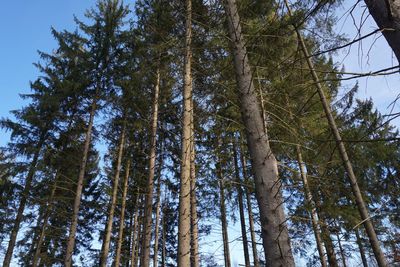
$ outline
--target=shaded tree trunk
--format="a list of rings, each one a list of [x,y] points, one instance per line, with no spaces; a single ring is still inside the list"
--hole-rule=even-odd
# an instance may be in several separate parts
[[[400,0],[364,0],[368,8],[371,15],[380,29],[383,30],[383,34],[389,45],[392,49],[399,63],[400,63]]]
[[[242,182],[240,176],[239,168],[238,163],[238,156],[236,144],[236,142],[234,139],[232,140],[233,148],[234,164],[236,180],[236,188],[238,196],[239,213],[240,217],[241,229],[242,240],[244,255],[245,262],[245,266],[248,267],[250,266],[250,261],[248,245],[248,241],[246,231],[246,227],[244,211],[243,196]]]
[[[279,266],[285,266],[289,267],[294,266],[294,259],[292,253],[283,206],[283,201],[280,190],[280,180],[278,176],[278,171],[277,162],[270,148],[269,141],[267,134],[264,130],[262,114],[252,78],[252,76],[244,40],[242,36],[239,16],[235,0],[224,0],[229,29],[229,35],[233,48],[233,53],[242,117],[246,130],[247,142],[252,162],[252,165],[255,176],[255,186],[256,196],[260,212],[263,243],[265,254],[266,264],[268,267]]]
[[[151,128],[151,140],[149,156],[149,172],[147,182],[145,199],[144,218],[144,239],[142,245],[141,262],[143,267],[148,267],[150,262],[150,246],[152,227],[152,217],[153,195],[154,182],[155,164],[156,159],[157,139],[158,110],[159,95],[160,87],[160,63],[157,68],[156,78],[156,82],[154,90],[153,109]]]
[[[360,236],[359,230],[357,228],[355,229],[356,241],[360,252],[360,256],[362,261],[363,267],[368,267],[368,262],[365,253],[361,237]]]
[[[192,53],[191,49],[192,35],[192,4],[191,0],[186,0],[185,45],[184,74],[183,99],[182,139],[181,166],[179,200],[179,213],[178,236],[178,267],[185,267],[190,266],[191,236],[191,216],[190,193],[191,189],[190,185],[191,175],[190,169],[191,155],[191,109],[192,87],[192,76],[191,69]]]
[[[165,267],[166,265],[166,235],[165,214],[164,209],[163,207],[162,218],[162,252],[161,263],[161,267]]]
[[[358,210],[369,239],[373,251],[379,267],[387,266],[386,260],[382,251],[372,222],[366,205],[363,199],[361,191],[358,185],[356,177],[354,173],[352,165],[348,156],[347,151],[343,142],[335,120],[333,116],[331,108],[326,97],[317,73],[316,72],[313,63],[303,38],[299,30],[295,24],[294,26],[300,46],[303,53],[312,76],[324,110],[328,123],[336,141],[343,164],[348,176]],[[289,15],[291,16],[291,11],[287,1],[285,0]]]
[[[157,194],[156,206],[155,225],[155,233],[154,237],[155,241],[154,246],[154,250],[153,267],[157,267],[158,265],[158,261],[159,241],[159,227],[160,215],[161,195],[161,167],[162,163],[160,161],[160,165],[158,175]]]
[[[80,167],[74,201],[73,210],[69,232],[69,236],[67,242],[67,246],[65,254],[64,265],[66,267],[70,267],[72,264],[72,258],[74,250],[78,223],[79,211],[81,201],[84,179],[85,174],[88,155],[91,141],[93,124],[94,122],[95,113],[97,108],[97,95],[93,101],[91,107],[89,117],[89,121],[85,136],[85,140],[82,158],[80,165]],[[97,90],[96,95],[99,94]]]
[[[339,266],[337,261],[336,254],[334,249],[334,245],[330,235],[330,232],[326,223],[324,219],[320,217],[321,231],[321,236],[323,241],[325,245],[327,256],[329,264],[330,267],[337,267]]]
[[[30,164],[23,191],[21,192],[21,196],[18,208],[17,213],[11,233],[10,238],[5,256],[3,262],[3,267],[9,267],[11,262],[18,234],[23,217],[23,215],[27,201],[31,188],[34,177],[37,169],[37,165],[41,149],[45,141],[46,132],[43,132],[40,137],[38,142],[36,151],[34,153],[32,160]]]
[[[113,180],[113,188],[110,205],[109,209],[108,216],[102,247],[100,259],[100,266],[107,266],[107,261],[110,245],[114,216],[117,199],[119,183],[120,172],[123,153],[125,142],[126,121],[124,123],[123,128],[121,132],[118,149],[117,156],[117,160],[114,179]]]
[[[135,261],[136,263],[136,245],[138,237],[139,231],[139,226],[138,228],[139,223],[138,219],[139,213],[139,206],[140,208],[139,201],[139,195],[137,195],[135,205],[135,211],[133,221],[132,233],[130,234],[132,235],[131,240],[131,267],[136,266]]]
[[[122,201],[121,206],[120,222],[119,229],[117,245],[115,260],[115,266],[118,267],[120,266],[121,253],[122,245],[124,237],[123,235],[124,231],[125,210],[126,208],[126,201],[130,171],[130,160],[128,159],[126,164],[125,175],[123,185]]]
[[[336,232],[336,235],[338,243],[340,253],[341,257],[341,259],[343,267],[347,267],[346,260],[345,260],[346,258],[344,250],[342,246],[340,237],[339,232]]]

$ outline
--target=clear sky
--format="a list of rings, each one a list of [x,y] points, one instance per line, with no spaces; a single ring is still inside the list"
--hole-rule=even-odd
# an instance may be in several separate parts
[[[0,117],[7,117],[10,110],[21,108],[24,103],[19,99],[19,94],[29,92],[29,82],[35,79],[38,73],[32,63],[39,61],[37,50],[48,52],[55,48],[56,44],[50,32],[51,25],[57,30],[74,29],[73,14],[82,19],[85,10],[95,4],[96,0],[2,0],[0,11]],[[362,42],[362,46],[355,45],[349,50],[342,50],[334,59],[344,64],[346,72],[367,72],[386,68],[398,64],[385,40],[381,38],[370,38]],[[358,96],[362,98],[372,97],[382,113],[388,113],[390,104],[400,92],[399,88],[400,75],[396,74],[389,77],[374,77],[359,79],[360,90]],[[356,34],[356,28],[351,17],[345,15],[336,26],[341,32],[346,33],[349,38],[354,38]],[[231,246],[234,250],[232,254],[233,262],[242,262],[241,245],[234,241]],[[377,25],[369,18],[363,28],[363,35],[375,29]],[[354,15],[356,23],[361,19],[361,15],[364,9],[362,1],[355,10]],[[230,238],[234,239],[240,234],[237,225],[230,225]],[[354,1],[343,1],[347,2],[343,8],[337,11],[340,18]],[[0,130],[0,147],[8,141],[8,135]],[[203,240],[204,243],[220,238],[217,228],[208,240]],[[344,83],[345,86],[353,86],[356,80]],[[206,250],[210,252],[214,251],[215,245]],[[398,112],[400,107],[396,106],[393,112]],[[400,126],[399,119],[395,124]]]

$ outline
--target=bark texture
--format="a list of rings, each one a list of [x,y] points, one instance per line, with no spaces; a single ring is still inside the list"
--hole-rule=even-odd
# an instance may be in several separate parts
[[[242,118],[246,129],[247,142],[255,176],[255,186],[256,196],[260,212],[262,234],[266,263],[267,267],[280,266],[285,266],[289,267],[294,266],[294,262],[287,227],[285,223],[285,216],[283,208],[283,201],[280,190],[280,181],[278,174],[277,162],[270,148],[268,137],[264,130],[262,114],[252,78],[252,76],[244,40],[241,31],[240,20],[235,0],[224,0],[225,8],[228,21],[229,31],[229,36],[232,43],[235,69],[237,80]]]

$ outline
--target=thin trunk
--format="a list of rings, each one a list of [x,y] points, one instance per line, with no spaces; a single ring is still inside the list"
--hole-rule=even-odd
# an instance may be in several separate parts
[[[299,43],[314,81],[326,116],[330,127],[336,141],[342,161],[349,178],[351,186],[360,215],[368,236],[373,251],[379,267],[387,266],[386,260],[381,248],[372,222],[361,192],[355,175],[344,144],[332,113],[330,105],[326,97],[317,73],[316,72],[308,50],[299,29],[294,25]],[[287,1],[285,0],[289,15],[291,16],[291,11]]]
[[[25,182],[24,190],[21,192],[21,196],[17,212],[16,219],[15,217],[13,228],[10,235],[10,238],[5,256],[3,262],[3,267],[9,267],[12,259],[13,253],[15,246],[17,237],[23,217],[23,215],[27,201],[31,188],[32,184],[37,168],[37,164],[39,157],[41,149],[45,141],[45,133],[42,133],[37,145],[37,148],[33,156],[32,162],[31,162]]]
[[[337,260],[334,248],[334,245],[332,240],[330,234],[328,227],[324,219],[320,217],[321,232],[321,236],[323,241],[325,245],[328,261],[330,267],[337,267],[339,266]]]
[[[89,151],[95,114],[97,107],[97,95],[93,100],[89,116],[89,121],[85,136],[85,140],[82,158],[80,165],[80,167],[75,195],[73,210],[69,232],[69,236],[67,241],[67,245],[64,262],[64,266],[68,267],[72,266],[72,256],[74,251],[76,236],[78,222],[79,212],[80,205],[83,187],[84,179]]]
[[[336,235],[338,243],[340,253],[341,257],[341,259],[343,267],[347,267],[346,260],[345,253],[341,244],[341,240],[339,234],[339,232],[336,232]]]
[[[158,175],[157,193],[156,206],[155,225],[155,235],[154,252],[153,263],[153,267],[157,267],[158,265],[158,258],[159,234],[159,227],[160,215],[161,195],[160,197],[161,191],[161,165],[163,164],[160,164]]]
[[[255,188],[260,214],[263,243],[265,254],[266,264],[268,267],[279,266],[285,266],[289,267],[294,266],[294,259],[292,254],[289,236],[283,206],[283,199],[280,192],[281,184],[278,174],[277,162],[270,148],[269,141],[267,134],[264,130],[262,114],[252,78],[252,74],[245,45],[245,41],[242,36],[239,16],[235,0],[225,0],[225,6],[228,22],[230,39],[232,43],[235,69],[237,81],[242,117],[245,126],[249,150],[252,161],[252,165],[255,176]]]
[[[116,254],[115,259],[115,267],[119,267],[120,264],[121,254],[122,245],[124,237],[123,235],[124,231],[125,210],[126,208],[126,200],[128,187],[128,183],[130,172],[130,161],[129,158],[126,164],[125,175],[123,185],[123,190],[121,207],[120,222],[118,237]]]
[[[179,197],[179,214],[178,237],[178,267],[186,267],[190,266],[191,236],[191,228],[190,193],[191,189],[190,185],[191,171],[190,173],[191,150],[190,146],[191,140],[191,109],[192,87],[192,76],[191,69],[192,53],[191,49],[192,35],[192,5],[191,0],[186,0],[186,18],[185,27],[186,31],[185,35],[185,51],[184,74],[183,103],[182,135],[181,169]]]
[[[47,202],[46,210],[43,219],[43,224],[42,224],[34,255],[32,265],[32,267],[37,267],[40,259],[40,255],[43,243],[45,236],[46,229],[48,224],[48,220],[50,216],[52,210],[54,197],[57,186],[58,178],[58,172],[55,176],[55,180],[51,190],[51,192]]]
[[[224,182],[222,171],[221,163],[217,161],[216,168],[217,173],[219,188],[219,197],[220,211],[220,215],[222,230],[223,243],[224,253],[224,259],[225,267],[230,267],[231,265],[230,258],[229,241],[227,227],[226,210],[225,203]],[[220,142],[219,141],[219,146],[221,146]]]
[[[113,180],[113,188],[110,206],[109,209],[107,221],[104,238],[103,240],[101,253],[100,260],[100,266],[103,267],[107,265],[107,261],[110,245],[111,236],[112,230],[113,225],[114,215],[117,199],[119,183],[120,172],[123,153],[125,142],[126,122],[124,122],[123,128],[121,132],[119,144],[117,155],[117,160],[114,179]]]
[[[248,241],[246,231],[246,227],[244,211],[243,196],[243,191],[241,183],[242,183],[240,176],[238,161],[238,155],[237,151],[236,142],[235,140],[232,140],[233,148],[233,153],[234,159],[233,157],[235,171],[236,181],[236,186],[238,197],[239,210],[241,226],[241,231],[243,248],[245,261],[245,266],[248,267],[250,266],[250,261],[248,245]]]
[[[374,19],[379,28],[383,31],[383,34],[394,53],[399,63],[400,63],[400,0],[364,0],[368,8],[371,15]]]
[[[165,213],[165,208],[163,208],[162,221],[162,252],[161,267],[165,267],[166,265],[166,230]],[[165,206],[165,202],[164,200],[164,204]]]
[[[190,185],[191,189],[190,194],[191,218],[191,267],[200,267],[199,255],[198,234],[198,223],[197,208],[196,185],[196,177],[195,154],[195,150],[194,117],[194,112],[193,99],[191,99],[191,141],[190,148],[191,146],[190,165]]]
[[[301,178],[302,178],[304,190],[306,197],[307,203],[311,208],[311,220],[316,242],[320,260],[321,266],[326,267],[327,265],[320,232],[319,221],[317,214],[317,212],[313,198],[309,187],[307,174],[306,167],[303,161],[300,145],[297,143],[296,148],[297,159],[300,171]]]
[[[147,182],[145,199],[144,232],[144,239],[142,245],[141,261],[143,267],[148,267],[150,262],[150,246],[152,227],[152,216],[153,194],[154,180],[155,166],[157,143],[157,135],[158,113],[158,108],[160,85],[160,63],[157,68],[156,78],[156,82],[154,90],[153,108],[151,130],[151,140],[149,156],[149,170]]]
[[[123,260],[125,264],[122,264],[128,267],[130,266],[130,250],[132,246],[133,235],[134,221],[134,214],[133,212],[130,216],[129,221],[129,232],[128,243],[126,247],[125,248]]]
[[[249,180],[247,174],[247,169],[246,162],[244,154],[244,150],[241,146],[241,151],[240,156],[242,168],[243,179],[244,179],[246,185],[245,189],[246,199],[247,209],[248,211],[249,223],[251,238],[254,267],[259,267],[259,263],[257,249],[257,244],[255,235],[254,224],[253,214],[252,210],[251,197],[248,187],[249,187]]]
[[[139,226],[138,228],[139,223],[138,219],[140,206],[139,203],[139,195],[137,195],[136,199],[134,219],[133,218],[133,223],[131,243],[131,266],[137,266],[135,265],[136,259],[136,243],[138,238],[139,230],[140,232]]]
[[[134,261],[131,261],[134,263],[132,263],[134,267],[141,266],[139,263],[140,258],[139,257],[142,252],[141,249],[142,248],[140,245],[141,240],[143,240],[144,222],[144,199],[142,196],[142,200],[141,198],[139,208],[138,224],[135,246],[134,254]]]
[[[359,230],[356,228],[355,230],[356,240],[360,253],[361,258],[363,266],[364,267],[368,267],[368,264],[364,249],[361,237],[360,236]]]

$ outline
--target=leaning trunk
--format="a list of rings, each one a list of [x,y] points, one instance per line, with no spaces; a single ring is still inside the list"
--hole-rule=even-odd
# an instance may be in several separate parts
[[[105,235],[103,241],[101,253],[100,264],[102,267],[107,265],[107,260],[109,251],[111,236],[114,217],[115,208],[116,206],[117,198],[119,183],[120,172],[122,157],[125,143],[125,139],[126,123],[124,122],[123,128],[121,132],[119,143],[115,173],[113,181],[113,188],[111,200],[106,227],[105,231]]]
[[[268,267],[279,266],[294,266],[294,258],[293,258],[283,206],[283,199],[280,192],[281,184],[278,174],[277,162],[270,148],[269,141],[267,134],[264,130],[262,114],[252,78],[252,73],[250,67],[244,40],[242,36],[239,16],[235,0],[225,0],[225,7],[228,20],[230,39],[232,43],[235,69],[238,85],[241,112],[246,131],[248,147],[252,161],[252,165],[255,176],[255,188],[260,214],[263,242],[265,254],[266,263]]]

